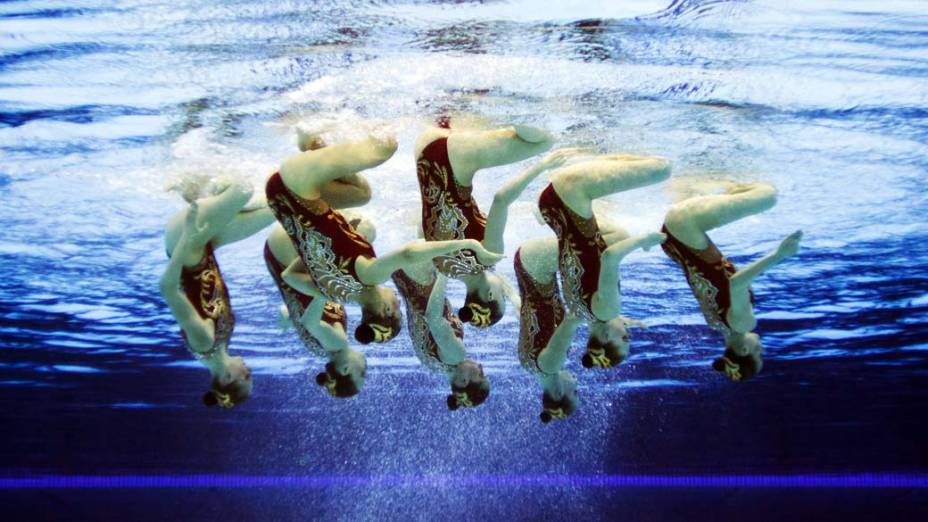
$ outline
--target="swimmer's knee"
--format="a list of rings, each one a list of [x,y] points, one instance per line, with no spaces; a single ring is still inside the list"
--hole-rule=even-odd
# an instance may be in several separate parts
[[[772,207],[777,203],[778,191],[773,185],[762,183],[758,183],[753,190],[759,199],[763,200],[768,207]]]
[[[691,213],[685,204],[678,204],[671,207],[665,216],[664,225],[672,232],[683,229],[691,219]]]
[[[695,240],[703,236],[706,230],[705,215],[698,206],[683,203],[676,205],[669,210],[665,218],[664,225],[672,235],[684,241],[691,240]]]
[[[555,171],[550,177],[551,184],[554,186],[559,196],[563,198],[582,193],[585,182],[589,177],[586,173],[573,170]]]

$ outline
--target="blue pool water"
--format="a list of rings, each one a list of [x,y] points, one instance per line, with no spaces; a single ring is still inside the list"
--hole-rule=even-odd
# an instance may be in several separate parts
[[[460,518],[677,520],[747,516],[760,520],[796,514],[872,519],[879,512],[914,521],[928,513],[928,195],[928,12],[920,1],[722,1],[559,2],[375,1],[95,1],[0,2],[0,462],[0,495],[5,519],[101,519],[119,512],[143,519],[359,520]],[[349,401],[331,401],[310,380],[322,363],[307,357],[295,335],[276,329],[277,293],[261,259],[261,236],[217,252],[238,317],[232,348],[254,369],[255,394],[243,407],[224,412],[199,405],[209,377],[187,354],[156,284],[164,265],[163,224],[182,204],[164,185],[192,175],[234,174],[260,184],[295,147],[293,124],[332,121],[347,140],[361,119],[383,120],[400,140],[398,154],[369,175],[375,198],[364,210],[380,224],[376,248],[381,252],[414,238],[418,209],[411,144],[436,109],[450,104],[500,122],[537,123],[559,134],[561,144],[664,155],[675,162],[672,182],[605,199],[597,208],[638,233],[657,228],[668,205],[689,187],[721,179],[772,182],[781,192],[776,208],[713,233],[721,249],[740,265],[774,248],[778,240],[799,227],[806,232],[801,253],[757,280],[759,328],[768,352],[763,374],[739,386],[725,381],[708,366],[721,351],[721,339],[708,330],[681,275],[659,251],[632,254],[622,267],[624,312],[650,326],[635,333],[630,360],[610,373],[583,371],[575,354],[569,364],[579,377],[582,406],[568,422],[538,423],[539,393],[514,356],[518,325],[512,313],[489,332],[466,331],[467,347],[488,370],[494,389],[485,407],[448,413],[443,380],[419,367],[406,336],[366,350],[370,372],[363,394]],[[512,209],[502,273],[512,275],[511,256],[522,239],[550,234],[530,211],[544,180],[539,178]],[[474,196],[486,206],[501,179],[516,174],[529,162],[478,175]],[[452,286],[451,299],[461,301],[464,287]]]

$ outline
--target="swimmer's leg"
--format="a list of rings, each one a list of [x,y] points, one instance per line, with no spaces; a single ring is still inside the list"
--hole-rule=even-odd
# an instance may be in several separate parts
[[[670,174],[670,162],[663,158],[626,155],[609,155],[564,167],[552,174],[551,181],[558,195],[571,210],[584,217],[592,216],[591,201],[607,195],[657,183],[668,178]]]
[[[376,238],[376,228],[372,220],[368,218],[363,214],[352,210],[344,210],[339,211],[349,224],[370,243],[374,242]]]
[[[516,125],[500,129],[474,132],[455,132],[449,135],[447,144],[449,157],[453,170],[455,179],[461,184],[470,185],[475,172],[481,169],[513,163],[543,152],[549,149],[554,141],[553,135],[544,130],[526,126]]]
[[[775,206],[777,193],[775,188],[768,184],[755,183],[736,185],[723,194],[694,197],[674,205],[669,211],[665,219],[665,225],[672,234],[689,247],[700,249],[707,245],[707,231],[767,210]]]
[[[213,248],[218,248],[225,245],[248,238],[275,222],[275,217],[268,207],[254,209],[241,211],[235,216],[229,222],[212,241]]]
[[[596,220],[600,230],[607,245],[610,246],[618,242],[629,238],[630,236],[626,229],[611,219],[600,214],[596,214]]]
[[[312,199],[320,197],[320,191],[323,184],[381,164],[390,158],[396,150],[397,146],[396,140],[391,137],[385,138],[372,135],[366,139],[356,142],[327,146],[317,150],[309,150],[289,157],[280,165],[280,174],[287,187],[302,197]]]
[[[200,252],[211,241],[222,232],[225,228],[239,213],[252,196],[252,188],[245,183],[230,181],[219,181],[225,184],[216,195],[196,200],[198,209],[196,219],[197,234],[194,239],[189,238],[184,243],[184,251],[189,252]],[[168,227],[165,237],[167,251],[173,253],[176,244],[185,228],[190,228],[186,222],[189,209],[185,209],[173,218]]]

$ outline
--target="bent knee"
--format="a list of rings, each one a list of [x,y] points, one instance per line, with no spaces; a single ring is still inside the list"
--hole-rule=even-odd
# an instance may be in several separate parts
[[[704,235],[705,231],[701,224],[700,215],[696,208],[691,205],[684,203],[673,206],[665,216],[664,225],[669,233],[681,240],[688,243],[693,242],[698,242]]]
[[[581,194],[586,181],[589,177],[588,173],[574,169],[559,169],[549,176],[550,181],[556,190],[558,195],[563,199],[568,198],[573,198],[574,195]]]
[[[668,179],[671,173],[672,164],[669,159],[659,156],[651,156],[643,159],[642,161],[647,164],[649,169],[654,172],[654,176],[658,181],[662,181]]]
[[[752,189],[752,193],[756,194],[756,197],[764,204],[766,208],[771,208],[777,203],[778,191],[773,185],[763,183],[759,183]]]
[[[676,204],[670,208],[665,216],[664,224],[672,233],[685,227],[692,217],[692,212],[683,204]]]

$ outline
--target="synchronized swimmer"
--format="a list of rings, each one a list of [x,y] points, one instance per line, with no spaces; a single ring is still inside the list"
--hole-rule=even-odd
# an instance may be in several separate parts
[[[421,238],[379,257],[372,246],[376,231],[373,223],[347,209],[366,205],[372,194],[363,172],[387,161],[397,149],[395,138],[372,135],[355,142],[327,146],[319,135],[298,131],[299,154],[287,158],[265,184],[266,205],[246,208],[253,191],[241,183],[220,179],[204,189],[183,194],[190,205],[171,219],[164,234],[169,263],[161,281],[161,292],[180,326],[186,348],[210,370],[212,380],[203,403],[230,408],[248,398],[252,389],[251,372],[240,357],[230,357],[228,350],[235,319],[213,250],[257,233],[275,221],[264,247],[265,263],[283,298],[282,310],[310,353],[327,361],[315,381],[333,397],[352,397],[363,388],[367,367],[364,354],[350,347],[345,304],[358,303],[363,315],[353,335],[360,344],[388,342],[402,330],[398,296],[382,284],[391,278],[405,301],[407,329],[416,355],[425,367],[446,377],[452,389],[446,400],[450,410],[484,404],[491,390],[481,364],[467,356],[462,321],[483,329],[496,323],[505,314],[505,300],[512,302],[519,315],[518,359],[542,388],[541,422],[567,418],[579,407],[576,378],[564,368],[576,329],[586,322],[590,335],[581,362],[585,368],[612,369],[629,356],[629,329],[639,323],[622,316],[618,264],[632,251],[660,246],[683,271],[709,326],[722,332],[726,350],[711,366],[734,381],[744,381],[761,370],[762,360],[750,285],[756,276],[799,251],[800,230],[787,237],[775,251],[738,270],[715,248],[706,231],[771,208],[777,199],[774,187],[763,184],[732,185],[725,194],[693,197],[671,207],[660,231],[632,237],[618,224],[592,210],[593,199],[665,181],[670,175],[670,163],[663,158],[614,153],[593,157],[576,148],[557,149],[499,188],[487,215],[482,214],[470,192],[477,171],[520,161],[550,150],[555,138],[544,130],[518,125],[492,130],[454,129],[450,117],[442,117],[416,140],[415,157],[422,204]],[[507,210],[534,179],[548,170],[550,182],[540,193],[537,209],[556,237],[527,240],[518,249],[513,260],[519,291],[492,269],[503,257]],[[448,277],[462,281],[467,289],[465,302],[456,313],[444,294]]]

